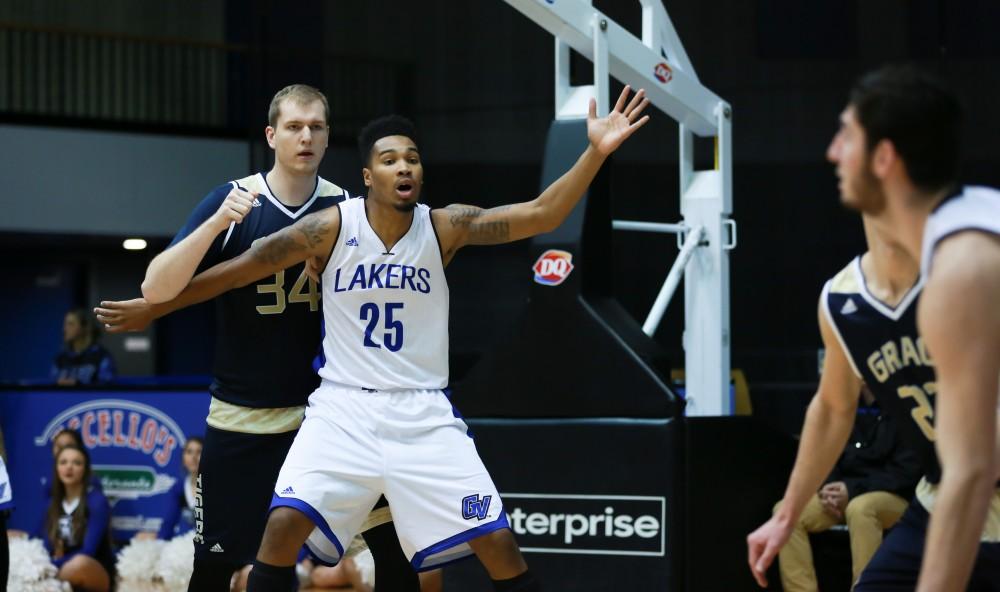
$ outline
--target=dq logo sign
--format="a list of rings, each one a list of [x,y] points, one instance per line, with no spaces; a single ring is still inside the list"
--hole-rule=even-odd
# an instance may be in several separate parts
[[[134,499],[167,492],[176,480],[171,474],[157,472],[156,467],[165,467],[187,439],[174,420],[155,407],[131,401],[116,399],[102,399],[83,403],[64,410],[53,418],[34,440],[35,446],[49,446],[56,433],[65,428],[78,430],[95,460],[92,470],[99,476],[106,494],[113,497]]]
[[[540,284],[548,286],[556,286],[562,283],[569,275],[574,268],[572,261],[572,254],[566,251],[551,249],[542,254],[538,259],[533,266],[534,276],[534,281]]]
[[[661,62],[654,67],[654,77],[660,82],[664,84],[668,83],[672,78],[672,71],[668,64]]]

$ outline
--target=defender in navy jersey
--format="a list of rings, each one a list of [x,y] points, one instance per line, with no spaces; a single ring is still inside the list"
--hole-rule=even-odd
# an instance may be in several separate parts
[[[900,244],[925,269],[925,283],[917,314],[919,330],[934,361],[937,391],[935,414],[936,449],[943,469],[927,533],[918,591],[962,589],[975,563],[978,572],[984,559],[980,537],[1000,543],[997,513],[1000,509],[995,486],[1000,473],[1000,452],[998,406],[1000,386],[1000,237],[1000,193],[987,187],[961,187],[957,182],[963,111],[953,92],[923,69],[892,67],[864,76],[852,90],[832,159],[838,166],[844,203],[867,214],[880,229]],[[988,555],[994,566],[991,590],[1000,586],[1000,560],[995,553]]]
[[[326,360],[320,372],[324,382],[311,396],[306,418],[280,474],[265,535],[247,586],[253,592],[291,589],[296,550],[305,541],[316,556],[333,563],[338,560],[363,519],[368,506],[381,494],[388,498],[404,552],[415,569],[430,569],[475,553],[484,564],[497,590],[533,591],[540,588],[526,566],[507,523],[504,507],[465,427],[443,390],[448,380],[448,286],[443,271],[458,249],[469,244],[499,244],[551,231],[568,216],[608,155],[649,119],[640,114],[648,103],[641,90],[630,100],[627,86],[609,115],[598,119],[593,99],[587,121],[590,144],[573,167],[532,201],[487,209],[459,204],[434,210],[418,204],[423,170],[412,124],[396,115],[373,121],[359,138],[368,197],[362,201],[352,200],[310,216],[257,244],[250,252],[196,276],[180,297],[197,302],[316,256],[322,261]]]
[[[210,389],[215,400],[249,408],[285,408],[303,406],[318,382],[310,366],[321,339],[322,318],[318,284],[305,273],[305,264],[298,264],[247,286],[227,292],[216,299],[216,343]],[[310,213],[316,212],[348,198],[347,192],[320,177],[315,177],[315,187],[307,202],[297,206],[285,205],[273,195],[262,172],[219,187],[205,198],[171,244],[177,244],[210,217],[232,189],[241,189],[256,196],[251,210],[240,224],[232,223],[211,245],[197,268],[202,270],[246,252],[255,241],[279,231]],[[296,335],[298,339],[288,340],[287,335]]]
[[[773,558],[786,542],[808,499],[813,496],[847,440],[861,382],[866,383],[886,414],[897,418],[904,444],[919,456],[924,476],[917,488],[917,495],[864,570],[854,589],[860,591],[913,589],[916,585],[923,545],[923,534],[941,473],[934,446],[935,377],[933,362],[917,330],[916,309],[923,283],[917,262],[899,245],[885,240],[866,217],[864,221],[870,251],[855,259],[824,285],[819,304],[819,316],[826,354],[820,388],[809,409],[803,431],[798,456],[781,509],[772,519],[748,537],[751,569],[761,585],[766,585],[764,574]],[[977,564],[970,590],[990,590],[988,582],[999,581],[994,560],[1000,549],[986,534],[981,545],[982,558]]]
[[[884,412],[899,419],[901,434],[908,447],[919,456],[925,476],[930,483],[937,483],[940,478],[940,470],[934,448],[934,397],[936,390],[933,364],[923,339],[918,335],[916,319],[917,301],[924,282],[916,274],[916,263],[906,257],[907,265],[900,264],[902,253],[892,253],[900,247],[882,244],[857,258],[824,285],[821,300],[823,313],[848,361],[855,376],[868,385]],[[892,295],[886,302],[873,294],[868,285],[879,287],[887,282],[880,280],[876,251],[880,249],[890,251],[885,257],[884,267],[890,261],[897,261],[895,268],[904,286],[889,282],[889,287],[881,290],[883,294]],[[907,288],[905,284],[911,277],[914,282]],[[869,273],[865,274],[863,262],[868,265]]]
[[[309,277],[302,262],[274,269],[266,277],[218,296],[217,307],[216,346],[208,423],[195,493],[195,567],[190,590],[228,590],[233,572],[252,562],[261,539],[277,473],[303,419],[307,397],[320,384],[311,364],[319,349],[322,335],[321,295],[316,281]],[[168,248],[151,262],[142,288],[145,300],[103,304],[97,311],[111,331],[143,329],[152,319],[187,305],[179,295],[194,273],[246,253],[255,242],[350,197],[347,192],[316,174],[328,143],[329,106],[322,92],[304,85],[293,85],[278,92],[272,100],[266,137],[276,156],[273,169],[219,185],[202,200]],[[398,590],[418,590],[417,578],[405,563],[390,522],[388,535],[373,549],[382,582]]]
[[[925,281],[917,314],[919,333],[936,369],[934,383],[891,383],[895,374],[924,365],[919,343],[884,345],[863,361],[877,381],[879,376],[911,405],[911,415],[921,430],[933,434],[942,470],[938,487],[918,488],[918,498],[934,508],[930,520],[922,505],[913,504],[858,581],[857,590],[1000,590],[1000,497],[995,486],[1000,473],[997,402],[1000,385],[1000,271],[1000,197],[994,189],[957,187],[962,110],[952,92],[924,71],[909,67],[888,67],[865,76],[854,87],[827,156],[837,167],[842,203],[863,213],[867,222],[885,242],[896,245],[913,262],[889,264],[887,273],[922,265]],[[750,561],[759,582],[775,547],[782,543],[780,524],[769,523],[750,536]]]

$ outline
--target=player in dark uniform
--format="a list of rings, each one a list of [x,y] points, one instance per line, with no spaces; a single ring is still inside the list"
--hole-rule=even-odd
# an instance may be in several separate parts
[[[795,466],[779,513],[748,537],[750,566],[762,587],[767,584],[764,574],[774,557],[787,540],[803,507],[829,472],[848,439],[862,381],[867,384],[886,414],[899,418],[900,433],[906,445],[919,456],[924,474],[917,490],[917,495],[866,567],[854,589],[858,591],[891,590],[912,590],[916,586],[929,510],[941,473],[935,450],[934,410],[935,378],[933,363],[917,328],[917,302],[923,284],[917,263],[899,247],[883,240],[866,219],[869,252],[857,258],[825,284],[820,301],[819,320],[826,352],[820,388],[809,407]],[[1000,574],[996,570],[1000,544],[985,542],[981,544],[982,561],[978,562],[970,590],[991,590],[990,583],[1000,584]]]
[[[863,378],[890,413],[909,415],[910,421],[903,435],[923,459],[926,477],[918,487],[917,497],[860,577],[855,590],[914,590],[920,581],[921,590],[955,589],[1000,590],[1000,493],[993,489],[996,467],[990,467],[990,453],[996,442],[996,370],[988,356],[976,357],[973,337],[989,334],[993,314],[960,317],[942,309],[940,295],[934,297],[937,318],[950,318],[972,340],[964,345],[953,330],[935,351],[936,367],[928,355],[935,341],[927,333],[926,303],[933,291],[933,276],[924,273],[927,289],[914,285],[918,277],[920,249],[913,246],[913,233],[919,244],[921,221],[911,210],[925,208],[953,192],[957,171],[958,104],[947,90],[913,70],[891,68],[869,75],[855,89],[827,155],[837,166],[842,202],[863,212],[870,252],[827,284],[821,304],[820,324],[828,353],[819,391],[810,406],[796,464],[786,492],[787,508],[748,537],[750,566],[759,584],[767,585],[763,574],[787,538],[789,518],[793,520],[845,441],[845,411],[853,408],[851,389]],[[965,202],[982,205],[997,192],[965,189]],[[980,208],[979,228],[998,228],[996,209]],[[980,295],[989,289],[952,279],[970,294]],[[970,547],[945,547],[943,532],[957,543],[980,542]],[[987,238],[972,236],[984,256],[991,246]],[[972,448],[955,447],[957,440],[976,441]],[[955,507],[956,494],[966,497],[966,507]],[[918,290],[924,293],[919,313],[915,302]],[[951,386],[950,400],[945,394],[943,376]],[[940,356],[947,356],[948,371],[943,372]],[[945,424],[952,443],[943,445]],[[955,482],[968,484],[965,491],[955,490]],[[949,474],[953,483],[943,504]],[[952,311],[965,307],[953,298]],[[951,260],[953,271],[964,264]],[[934,505],[932,522],[926,510]],[[963,228],[977,228],[968,220]],[[927,227],[934,230],[933,214]]]
[[[252,562],[260,543],[276,477],[304,415],[307,398],[320,382],[311,365],[321,342],[322,319],[319,288],[300,263],[217,298],[216,348],[204,448],[196,484],[195,531],[195,566],[189,590],[228,591],[233,572]],[[175,298],[196,272],[244,253],[256,240],[279,231],[307,215],[329,207],[349,197],[347,192],[316,175],[327,145],[329,110],[326,99],[316,88],[294,84],[278,92],[272,100],[266,132],[269,145],[276,151],[272,170],[221,185],[204,198],[168,248],[151,262],[142,286],[144,298],[120,303],[104,302],[96,311],[111,332],[143,329],[153,319],[185,306],[182,298]],[[376,560],[379,581],[389,589],[418,590],[417,577],[408,566],[389,523],[366,535]]]

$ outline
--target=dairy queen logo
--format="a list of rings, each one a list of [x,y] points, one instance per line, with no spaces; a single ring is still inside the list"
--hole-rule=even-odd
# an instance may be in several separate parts
[[[654,71],[654,75],[656,79],[660,82],[664,84],[668,83],[672,78],[672,71],[667,63],[661,62],[655,66]]]
[[[560,284],[567,278],[574,268],[572,261],[572,254],[565,251],[552,249],[547,251],[540,256],[533,266],[534,276],[534,281],[540,284],[548,286],[556,286]]]
[[[156,467],[166,468],[177,451],[182,450],[186,437],[175,422],[161,411],[151,406],[126,400],[103,399],[83,403],[64,410],[53,418],[33,441],[36,446],[49,446],[56,433],[65,427],[79,431],[88,450],[109,449],[99,456],[114,459],[113,463],[101,464],[95,461],[93,471],[100,479],[105,493],[116,498],[135,499],[167,492],[177,479],[169,473],[157,472]]]

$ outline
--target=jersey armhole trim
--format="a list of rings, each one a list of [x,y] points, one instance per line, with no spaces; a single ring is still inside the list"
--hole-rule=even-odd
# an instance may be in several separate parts
[[[224,239],[220,250],[224,250],[235,228],[236,224],[235,222],[231,222],[228,229]],[[230,181],[233,188],[244,190],[236,181]]]
[[[440,238],[434,222],[433,215],[434,209],[429,209],[428,214],[430,225],[434,234],[439,251],[441,262],[443,267],[445,266],[444,253],[443,248],[441,244]]]
[[[340,203],[335,203],[333,207],[337,208],[338,216],[340,219],[337,234],[334,240],[326,261],[323,268],[319,273],[321,278],[329,264],[333,256],[333,253],[337,247],[344,223],[344,218]]]
[[[922,257],[927,262],[921,264],[921,276],[929,276],[931,269],[932,259],[937,248],[940,243],[956,234],[964,232],[978,232],[995,236],[1000,238],[1000,233],[997,228],[975,225],[968,225],[950,229],[939,236],[935,237],[931,243],[927,245],[926,250]]]
[[[858,378],[864,381],[863,377],[856,366],[853,358],[848,347],[841,334],[835,320],[829,307],[829,290],[832,282],[828,280],[823,289],[821,295],[822,311],[835,335],[839,344],[853,371]]]

